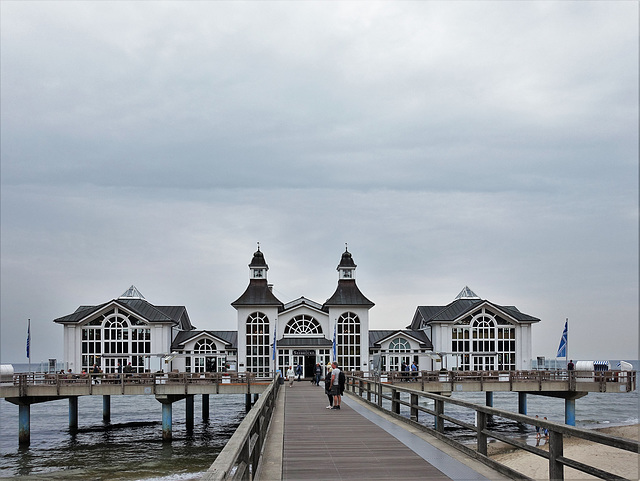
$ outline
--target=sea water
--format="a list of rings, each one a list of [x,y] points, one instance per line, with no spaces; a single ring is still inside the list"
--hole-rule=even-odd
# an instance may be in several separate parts
[[[198,479],[214,460],[245,416],[245,395],[210,395],[210,419],[206,423],[201,420],[201,396],[194,396],[194,425],[192,430],[186,429],[184,401],[174,402],[172,413],[172,442],[162,442],[162,405],[152,396],[111,396],[111,421],[105,424],[102,419],[102,396],[82,396],[78,398],[78,430],[71,432],[68,426],[69,404],[67,399],[31,405],[31,445],[24,448],[18,447],[18,406],[0,399],[0,478],[56,480],[110,480],[183,481]],[[639,398],[637,391],[626,393],[593,393],[576,400],[576,427],[590,428],[638,423]],[[527,414],[540,416],[559,423],[564,422],[564,400],[527,394]],[[532,445],[536,443],[534,430],[498,417],[491,429],[522,438]],[[518,413],[518,393],[496,392],[493,396],[494,408]],[[474,412],[447,405],[445,413],[473,425]],[[454,398],[485,405],[485,393],[453,393]],[[447,431],[461,441],[472,441],[472,434],[447,423]],[[433,423],[431,416],[420,414],[420,421],[428,425]],[[433,410],[433,402],[425,401],[424,405]],[[320,389],[318,395],[325,396]]]

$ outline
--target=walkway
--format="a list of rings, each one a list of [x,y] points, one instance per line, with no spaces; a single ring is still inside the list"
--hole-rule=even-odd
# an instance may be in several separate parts
[[[387,416],[374,413],[354,397],[344,396],[341,410],[326,410],[328,402],[323,387],[317,387],[307,381],[295,382],[294,387],[282,386],[265,453],[265,464],[258,474],[260,480],[357,480],[361,479],[374,480],[473,480],[484,481],[500,479],[509,479],[473,459],[462,459],[464,455],[447,445],[419,430],[413,430]]]

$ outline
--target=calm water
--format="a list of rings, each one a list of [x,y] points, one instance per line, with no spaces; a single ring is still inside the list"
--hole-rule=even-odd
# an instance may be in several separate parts
[[[188,433],[185,423],[185,401],[173,403],[173,440],[169,443],[162,443],[161,404],[152,396],[111,396],[111,422],[105,425],[102,420],[102,396],[79,397],[79,431],[70,434],[68,427],[68,400],[63,400],[31,405],[31,446],[23,449],[18,448],[18,407],[0,399],[0,478],[21,478],[55,480],[150,480],[167,481],[196,479],[208,468],[245,416],[245,395],[210,395],[210,420],[206,424],[201,421],[201,396],[195,396],[194,409],[195,417],[193,430]],[[609,394],[593,393],[576,401],[576,426],[589,428],[638,423],[639,399],[636,392]],[[547,416],[550,421],[564,422],[564,400],[527,395],[528,415]],[[498,419],[494,429],[519,436],[535,445],[535,434],[531,431],[523,432],[516,424]],[[517,412],[517,393],[494,393],[494,407]],[[473,412],[447,407],[445,412],[473,424]],[[485,393],[453,394],[458,398],[480,404],[485,402]],[[469,436],[450,426],[449,431],[464,442]],[[433,422],[425,415],[420,419],[427,424]]]

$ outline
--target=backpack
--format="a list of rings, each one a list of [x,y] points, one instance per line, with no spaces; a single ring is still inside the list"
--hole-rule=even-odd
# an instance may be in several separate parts
[[[344,386],[346,382],[346,377],[343,371],[341,370],[340,369],[339,378],[339,385],[342,391],[344,388]]]

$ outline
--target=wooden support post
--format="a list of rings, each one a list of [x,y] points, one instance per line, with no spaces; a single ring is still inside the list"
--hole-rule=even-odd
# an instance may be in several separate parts
[[[30,404],[19,404],[19,445],[23,447],[29,446],[30,442]]]
[[[487,417],[486,413],[480,411],[476,411],[477,421],[476,431],[477,437],[477,452],[482,455],[487,456],[487,435],[482,431],[486,430],[487,424]]]
[[[372,395],[371,388],[372,386],[370,381],[366,381],[367,385],[367,399],[370,403],[371,401]]]
[[[494,405],[493,400],[493,392],[488,391],[488,392],[485,393],[486,401],[486,406],[491,407],[495,406]]]
[[[377,384],[378,391],[377,394],[377,403],[379,407],[382,407],[382,391],[383,385],[381,381]]]
[[[444,414],[444,401],[440,400],[435,400],[434,404],[435,410],[436,415],[434,420],[435,428],[437,432],[444,433],[444,421],[441,416]]]
[[[395,389],[392,389],[392,411],[396,414],[400,414],[400,402],[399,404],[400,396],[400,392]]]
[[[185,399],[185,403],[186,429],[189,430],[193,430],[194,422],[194,395],[187,395]]]
[[[162,437],[163,441],[171,441],[172,437],[172,402],[162,402]]]
[[[110,409],[111,405],[110,400],[110,395],[103,395],[103,422],[105,423],[109,423],[110,421]]]
[[[526,392],[518,392],[518,413],[521,414],[526,415],[527,413],[527,401]]]
[[[209,420],[209,394],[203,394],[202,397],[202,420],[206,422],[207,421]]]
[[[77,430],[78,426],[78,396],[74,396],[69,398],[69,430]]]
[[[251,394],[247,394],[249,393],[245,394],[245,409],[247,413],[251,410]]]
[[[560,480],[560,481],[564,480],[564,468],[563,464],[557,461],[558,456],[563,456],[563,438],[562,433],[555,432],[551,430],[549,433],[550,437],[549,438],[549,480],[554,481]]]
[[[417,394],[413,394],[409,395],[411,396],[411,420],[418,422],[418,408],[419,399]]]

